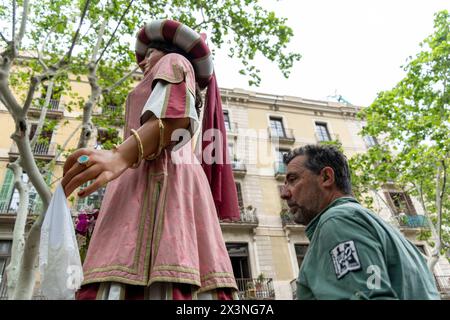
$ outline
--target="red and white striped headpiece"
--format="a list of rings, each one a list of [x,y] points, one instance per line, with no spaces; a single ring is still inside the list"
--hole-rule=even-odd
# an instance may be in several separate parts
[[[136,57],[138,64],[143,61],[150,44],[154,41],[161,42],[166,42],[176,46],[186,53],[194,68],[195,72],[196,80],[202,90],[207,87],[214,71],[211,53],[207,45],[203,36],[187,26],[179,22],[172,20],[155,20],[144,25],[137,34],[135,49]]]

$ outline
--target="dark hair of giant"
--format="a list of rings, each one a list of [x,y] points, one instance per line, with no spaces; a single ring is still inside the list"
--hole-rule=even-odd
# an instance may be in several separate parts
[[[317,175],[325,167],[330,167],[333,169],[335,177],[335,183],[339,190],[347,194],[352,194],[351,180],[350,171],[347,160],[344,154],[337,149],[336,147],[328,145],[306,145],[292,150],[288,153],[284,155],[283,160],[286,165],[296,157],[302,155],[306,156],[305,167]]]
[[[167,54],[170,53],[175,53],[179,54],[183,56],[188,60],[190,61],[190,58],[188,54],[176,46],[168,43],[166,42],[154,41],[149,44],[148,48],[153,48],[161,51]],[[203,103],[201,91],[197,83],[196,82],[195,102],[195,106],[197,113],[198,116],[200,116],[200,110],[203,106]]]

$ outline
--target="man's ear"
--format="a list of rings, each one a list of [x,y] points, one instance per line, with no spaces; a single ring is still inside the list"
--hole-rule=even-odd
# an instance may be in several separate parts
[[[332,168],[330,167],[326,167],[322,169],[322,175],[324,184],[327,186],[334,184],[335,181],[334,176],[334,172]]]

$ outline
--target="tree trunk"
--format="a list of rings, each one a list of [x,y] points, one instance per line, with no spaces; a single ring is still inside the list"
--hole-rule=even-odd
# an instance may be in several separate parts
[[[437,234],[435,247],[433,251],[432,257],[429,262],[429,267],[432,272],[434,272],[434,269],[439,259],[441,246],[442,232],[441,224],[442,222],[442,199],[444,192],[445,185],[441,186],[440,184],[442,167],[439,165],[437,170],[436,179],[436,197],[437,223]],[[444,178],[445,176],[445,170],[444,172]]]
[[[19,191],[19,206],[17,211],[13,234],[13,240],[11,254],[11,261],[6,269],[7,277],[7,287],[9,300],[10,298],[11,300],[14,295],[18,280],[19,272],[19,267],[22,261],[25,243],[25,227],[28,214],[29,192],[28,194],[29,186],[22,181],[22,177],[23,169],[16,162],[9,165],[9,168],[13,170],[14,174],[14,187]]]

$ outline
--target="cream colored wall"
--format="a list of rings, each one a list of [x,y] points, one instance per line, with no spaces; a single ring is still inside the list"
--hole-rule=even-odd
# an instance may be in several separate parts
[[[288,243],[285,237],[271,237],[271,243],[272,247],[274,268],[276,276],[277,281],[292,280],[293,271],[290,263],[288,263],[291,259],[288,246]]]
[[[6,112],[0,112],[0,133],[1,131],[0,138],[0,157],[8,157],[8,153],[11,147],[12,141],[10,137],[12,133],[14,133],[15,129],[15,125],[13,120],[10,114]]]
[[[59,121],[58,125],[55,129],[54,134],[52,138],[52,142],[55,142],[60,145],[64,145],[69,138],[68,144],[66,145],[66,149],[76,148],[80,135],[81,129],[78,129],[74,135],[73,133],[81,123],[81,120],[67,119],[63,119]],[[59,160],[64,159],[62,156]],[[73,134],[72,138],[70,136]]]
[[[262,177],[260,177],[260,185],[262,193],[262,202],[263,206],[264,214],[273,215],[279,215],[281,210],[281,200],[279,194],[276,181],[273,177],[273,179]]]

